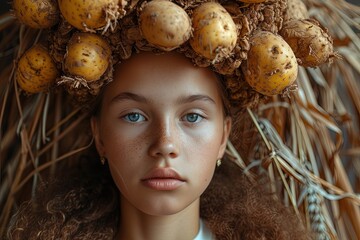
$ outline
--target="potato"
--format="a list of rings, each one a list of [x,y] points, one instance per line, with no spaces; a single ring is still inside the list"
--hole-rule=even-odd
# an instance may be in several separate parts
[[[109,45],[106,40],[101,37],[100,35],[91,33],[75,33],[71,38],[67,46],[67,50],[64,61],[64,68],[65,72],[71,75],[76,77],[81,78],[89,82],[99,80],[109,67],[111,56],[111,50]]]
[[[190,38],[190,44],[194,51],[206,58],[212,60],[220,56],[227,56],[231,53],[235,46],[237,41],[237,28],[231,16],[219,3],[213,2],[208,2],[202,4],[193,11],[192,18],[192,24],[194,29],[192,38]]]
[[[305,67],[315,67],[330,61],[335,55],[333,49],[333,42],[331,37],[320,27],[319,23],[314,20],[307,20],[295,19],[284,23],[283,27],[279,33],[292,48],[296,56],[299,60],[299,64]]]
[[[307,19],[309,18],[309,14],[306,6],[302,0],[288,0],[288,2],[284,18],[285,21],[288,21],[292,19]]]
[[[279,94],[287,87],[292,84],[293,84],[297,77],[298,70],[298,66],[296,58],[291,48],[280,36],[270,32],[264,31],[258,31],[250,39],[251,44],[247,61],[242,64],[242,68],[245,79],[253,89],[262,94],[269,96]]]
[[[49,28],[53,26],[58,23],[60,15],[57,2],[56,0],[41,0],[37,1],[31,0],[13,0],[13,4],[12,4],[15,15],[21,23],[26,25],[30,27],[38,29]]]
[[[265,0],[238,0],[238,1],[246,3],[261,3],[267,1]]]
[[[119,7],[119,0],[100,0],[102,1],[94,0],[58,0],[59,4],[60,10],[63,16],[71,25],[80,30],[85,31],[91,31],[106,28],[110,25],[112,21],[116,21],[119,16],[118,5]]]
[[[148,42],[157,47],[163,50],[168,51],[172,50],[178,47],[189,39],[191,34],[191,20],[187,13],[179,6],[167,0],[157,0],[149,2],[145,5],[140,14],[140,26],[141,32],[143,36]]]
[[[49,88],[55,81],[59,74],[59,72],[47,49],[41,45],[34,45],[22,55],[18,63],[16,73],[16,80],[18,84],[21,89],[28,93],[38,93],[47,91]]]

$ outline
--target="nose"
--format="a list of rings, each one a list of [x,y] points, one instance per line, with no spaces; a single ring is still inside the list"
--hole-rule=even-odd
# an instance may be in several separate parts
[[[152,129],[150,134],[152,139],[151,143],[149,147],[149,155],[156,158],[165,158],[165,159],[178,157],[179,153],[179,146],[178,142],[179,140],[178,131],[176,125],[173,121],[167,120],[163,120],[153,124]]]

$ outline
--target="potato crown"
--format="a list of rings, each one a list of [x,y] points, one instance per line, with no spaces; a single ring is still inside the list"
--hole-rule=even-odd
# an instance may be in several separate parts
[[[215,1],[201,0],[167,0],[137,1],[118,1],[118,7],[114,7],[114,1],[104,7],[94,8],[91,1],[85,1],[92,14],[86,12],[87,6],[82,6],[82,12],[72,11],[71,13],[91,18],[97,8],[104,17],[105,21],[112,26],[107,28],[102,27],[93,29],[88,24],[82,23],[70,25],[62,15],[60,7],[60,22],[49,30],[48,48],[61,73],[56,82],[56,86],[62,85],[78,102],[83,104],[91,101],[99,93],[102,86],[112,80],[112,66],[122,60],[129,58],[133,52],[144,51],[162,52],[167,51],[177,51],[182,53],[193,61],[199,67],[209,67],[221,75],[226,83],[232,105],[241,108],[257,105],[266,96],[253,89],[246,81],[244,75],[245,67],[240,67],[248,59],[248,53],[252,46],[251,37],[258,31],[266,31],[277,35],[283,25],[283,20],[287,10],[287,0],[271,0],[255,3],[247,3],[235,0],[230,1],[226,0]],[[110,57],[105,60],[109,62],[109,67],[101,73],[101,77],[95,81],[79,75],[73,74],[74,71],[69,71],[69,66],[65,66],[67,57],[86,54],[87,58],[91,57],[91,45],[96,47],[96,43],[90,43],[84,47],[79,47],[80,53],[71,53],[69,45],[77,41],[82,43],[82,39],[73,39],[79,32],[97,35],[109,44],[111,52]],[[92,58],[92,65],[102,57]],[[283,91],[294,89],[294,83]],[[73,59],[74,63],[81,62],[81,59]],[[73,63],[72,67],[77,67]]]

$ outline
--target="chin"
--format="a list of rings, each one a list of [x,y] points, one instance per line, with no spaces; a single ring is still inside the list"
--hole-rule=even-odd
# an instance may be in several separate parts
[[[196,200],[189,203],[184,201],[180,203],[179,199],[175,200],[167,201],[158,200],[153,202],[147,202],[149,203],[145,206],[141,207],[141,211],[148,215],[155,216],[168,216],[176,214],[185,210],[189,208],[195,207],[199,207]]]

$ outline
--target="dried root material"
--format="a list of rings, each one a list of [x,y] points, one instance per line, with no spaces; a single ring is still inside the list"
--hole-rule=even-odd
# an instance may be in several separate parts
[[[244,82],[243,77],[241,73],[240,72],[239,76],[234,75],[226,78],[226,83],[230,97],[232,106],[233,108],[238,109],[255,108],[259,103],[263,101],[267,98],[266,96],[259,93],[252,89],[250,85],[245,81]]]
[[[292,19],[308,19],[309,17],[308,9],[302,0],[288,0],[286,11],[284,17],[284,22],[288,21]]]
[[[282,28],[283,21],[283,17],[285,13],[287,5],[287,0],[269,0],[265,2],[257,4],[252,4],[245,8],[244,9],[244,14],[249,22],[251,32],[256,29],[268,31],[276,33]]]
[[[117,20],[125,15],[125,10],[119,8],[119,4],[114,4],[116,3],[112,2],[105,6],[103,10],[105,13],[105,20],[106,22],[105,26],[102,27],[97,30],[102,30],[102,34],[105,34],[108,30],[109,29],[112,31],[114,31],[117,25]]]
[[[73,98],[76,105],[80,104],[86,110],[92,103],[96,97],[100,92],[103,86],[107,84],[113,80],[113,74],[112,63],[111,66],[102,77],[100,80],[88,82],[83,78],[76,76],[61,76],[57,81],[57,85],[63,86],[71,97]]]
[[[52,57],[56,63],[60,66],[62,65],[66,51],[67,44],[69,41],[75,29],[75,28],[70,25],[66,20],[62,18],[59,24],[55,30],[49,32],[48,38],[49,44],[49,50]]]

